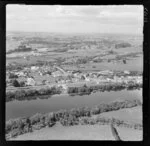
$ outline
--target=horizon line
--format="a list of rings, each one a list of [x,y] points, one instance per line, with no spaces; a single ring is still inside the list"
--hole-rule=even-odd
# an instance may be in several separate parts
[[[31,31],[17,30],[6,30],[6,34],[8,32],[15,32],[30,33],[47,33],[62,34],[113,34],[111,35],[115,34],[113,35],[117,34],[115,35],[119,34],[122,35],[120,34],[125,35],[136,35],[141,36],[144,34],[142,33],[130,33],[116,32],[117,33],[113,32],[59,32],[45,31]]]

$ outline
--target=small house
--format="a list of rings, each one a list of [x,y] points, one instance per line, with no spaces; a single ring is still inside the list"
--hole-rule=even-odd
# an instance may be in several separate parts
[[[36,83],[34,79],[30,77],[31,78],[27,78],[27,83],[26,84],[30,86],[35,86]]]
[[[40,68],[36,66],[32,66],[31,69],[33,71],[35,71],[39,69]]]

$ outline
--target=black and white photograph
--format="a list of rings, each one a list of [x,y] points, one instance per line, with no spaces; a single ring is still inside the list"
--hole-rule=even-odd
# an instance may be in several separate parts
[[[143,5],[36,5],[14,4],[8,4],[6,7],[6,88],[5,119],[5,135],[6,141],[27,141],[31,140],[35,141],[44,140],[76,140],[109,141],[143,141],[143,99],[142,95],[143,89],[143,41],[144,9]]]

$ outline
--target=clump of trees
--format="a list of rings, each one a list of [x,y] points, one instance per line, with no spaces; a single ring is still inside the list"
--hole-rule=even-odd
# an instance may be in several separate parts
[[[15,87],[20,87],[20,86],[19,82],[15,79],[16,80],[12,80],[12,85]]]
[[[21,46],[17,46],[19,47],[13,50],[10,50],[6,53],[9,54],[16,52],[27,52],[32,51],[32,48],[30,47],[25,46],[27,45],[19,45]]]
[[[115,48],[117,49],[122,48],[131,47],[131,44],[129,43],[124,42],[122,43],[115,44]]]
[[[17,81],[19,80],[13,79],[11,81],[10,79],[10,84],[11,82],[12,86],[17,87],[25,87],[25,82],[23,81],[19,81],[21,82]]]
[[[29,100],[38,98],[42,95],[50,95],[59,94],[61,93],[61,89],[60,87],[56,88],[57,87],[51,87],[53,88],[49,88],[43,89],[45,88],[38,90],[34,89],[26,90],[17,90],[13,92],[10,91],[6,92],[6,102],[14,100]],[[50,96],[47,96],[48,99]]]
[[[80,58],[76,60],[76,63],[79,64],[86,64],[87,63],[89,59],[87,58]]]
[[[13,79],[16,78],[14,79],[18,78],[18,75],[16,75],[12,73],[10,73],[9,78],[9,79]]]
[[[92,92],[91,88],[88,87],[84,85],[85,86],[79,87],[69,87],[68,90],[68,94],[72,96],[77,94],[80,95],[88,95]]]
[[[108,53],[111,54],[116,54],[116,52],[112,50],[109,50]]]
[[[138,83],[130,82],[128,84],[124,83],[116,83],[101,85],[89,86],[85,86],[85,85],[81,87],[69,87],[68,90],[68,94],[72,96],[75,95],[88,95],[92,93],[93,91],[97,91],[98,90],[102,92],[107,91],[119,91],[125,89],[129,90],[138,89],[142,88],[142,84]]]
[[[13,70],[22,70],[24,66],[24,65],[19,64],[15,63],[16,64],[10,64],[6,66],[6,70],[12,71]]]
[[[96,63],[103,62],[103,59],[99,58],[95,58],[97,59],[93,59],[93,63],[94,62]]]

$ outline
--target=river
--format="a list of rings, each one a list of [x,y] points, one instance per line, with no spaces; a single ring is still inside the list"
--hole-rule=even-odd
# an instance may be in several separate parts
[[[57,111],[61,109],[68,109],[86,106],[88,107],[92,107],[99,104],[104,103],[108,103],[116,100],[125,99],[140,99],[142,102],[142,89],[138,90],[129,90],[131,91],[125,90],[120,91],[100,92],[93,93],[89,95],[78,96],[80,95],[75,96],[63,95],[55,95],[47,99],[26,100],[22,101],[17,101],[17,100],[9,102],[6,103],[6,120],[12,119],[14,118],[31,116],[37,113],[46,113],[54,111]]]

